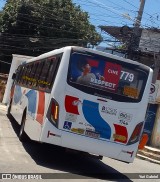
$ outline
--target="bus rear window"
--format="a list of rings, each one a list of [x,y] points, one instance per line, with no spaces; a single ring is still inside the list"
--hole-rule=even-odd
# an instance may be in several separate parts
[[[140,100],[144,90],[148,75],[146,70],[135,64],[128,63],[114,59],[94,54],[89,53],[71,52],[70,63],[68,77],[68,83],[73,86],[87,93],[107,96],[105,95],[110,95],[112,99],[115,95],[122,96],[122,97],[137,101]],[[119,98],[118,100],[124,100]]]

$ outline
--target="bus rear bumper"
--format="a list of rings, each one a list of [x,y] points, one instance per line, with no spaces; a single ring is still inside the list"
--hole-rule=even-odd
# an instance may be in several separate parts
[[[126,145],[109,141],[104,140],[100,140],[92,138],[82,135],[61,130],[57,129],[54,125],[47,121],[43,127],[41,136],[40,141],[43,142],[60,146],[67,148],[85,152],[102,156],[108,157],[122,161],[129,163],[133,162],[134,158],[135,158],[138,146],[138,142],[134,144],[130,145]]]
[[[94,154],[102,156],[108,157],[122,161],[129,163],[133,162],[134,159],[136,155],[138,144],[138,143],[131,145],[129,145],[129,146],[118,143],[108,141],[104,140],[99,140],[92,138],[68,132],[63,132],[62,135],[63,135],[62,140],[62,146],[69,148]]]

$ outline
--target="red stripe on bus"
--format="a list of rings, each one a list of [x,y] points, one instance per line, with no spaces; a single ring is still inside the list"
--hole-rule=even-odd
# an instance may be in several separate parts
[[[45,93],[44,92],[40,92],[39,90],[38,94],[39,92],[39,99],[38,104],[37,115],[36,120],[41,124],[43,124],[44,111],[45,107]]]
[[[66,95],[65,100],[65,106],[66,112],[70,112],[69,113],[80,115],[79,114],[78,108],[79,98]]]
[[[117,139],[115,136],[115,140],[113,141],[121,142],[122,143],[126,143],[128,138],[128,134],[127,129],[126,127],[120,125],[114,124],[116,134],[115,132],[116,135],[117,135]]]
[[[13,98],[15,87],[16,86],[13,86],[11,87],[10,98]]]

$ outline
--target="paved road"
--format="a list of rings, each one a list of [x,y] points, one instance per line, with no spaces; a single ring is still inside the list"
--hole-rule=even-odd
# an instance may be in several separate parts
[[[108,173],[110,177],[113,173],[126,179],[125,181],[144,181],[144,179],[141,180],[137,179],[132,179],[133,175],[128,175],[128,173],[160,173],[160,165],[141,160],[136,158],[133,164],[128,164],[117,161],[104,157],[102,161],[96,159],[91,157],[71,152],[65,152],[63,148],[45,144],[40,144],[35,142],[25,143],[22,144],[19,140],[17,136],[19,131],[19,127],[13,119],[9,119],[6,115],[6,106],[0,105],[0,173],[52,173],[53,176],[45,176],[54,178],[55,174],[57,178],[62,176],[70,179],[74,178],[75,181],[79,181],[96,182],[104,180],[104,176],[105,178]],[[66,179],[57,179],[54,181],[66,181]],[[149,178],[148,182],[152,181],[151,180]],[[10,181],[12,180],[4,180],[6,181]],[[159,181],[157,180],[152,180],[153,181]],[[121,181],[117,179],[116,181]],[[14,181],[18,180],[13,180]]]

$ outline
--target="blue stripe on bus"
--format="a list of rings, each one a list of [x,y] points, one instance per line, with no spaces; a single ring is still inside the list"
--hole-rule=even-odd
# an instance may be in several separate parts
[[[36,91],[32,90],[30,90],[26,95],[26,96],[28,99],[28,110],[32,117],[33,116],[34,117],[35,116],[37,101],[37,96]]]
[[[14,103],[17,104],[21,99],[22,95],[22,91],[20,86],[16,85],[15,89],[14,98]]]
[[[102,118],[99,112],[99,104],[97,103],[86,100],[84,100],[82,106],[83,104],[82,108],[84,116],[87,121],[88,122],[95,128],[95,132],[98,132],[99,133],[101,138],[110,139],[111,135],[111,128],[107,122]]]

